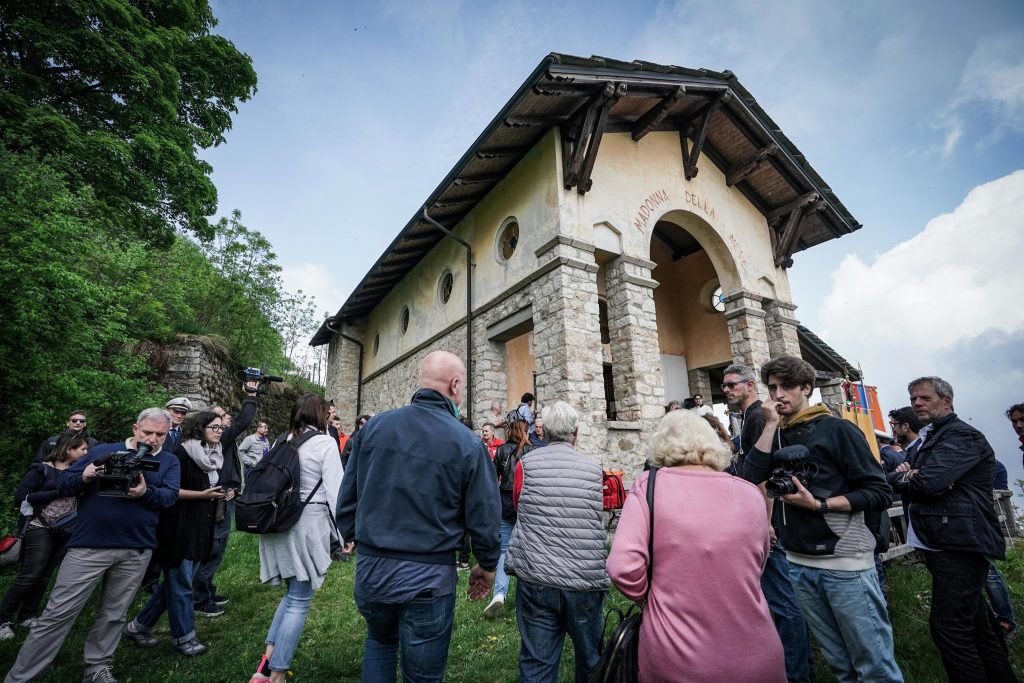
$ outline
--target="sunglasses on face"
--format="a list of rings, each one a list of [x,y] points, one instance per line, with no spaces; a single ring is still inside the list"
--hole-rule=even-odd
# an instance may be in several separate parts
[[[82,423],[82,424],[86,423],[86,419],[82,418],[70,418],[69,422],[76,423]]]

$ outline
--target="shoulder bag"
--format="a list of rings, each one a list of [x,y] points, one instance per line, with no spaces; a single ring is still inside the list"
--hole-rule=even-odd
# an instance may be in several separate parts
[[[599,660],[587,683],[636,683],[638,679],[638,656],[639,634],[647,599],[650,593],[653,573],[654,499],[655,478],[658,468],[652,467],[649,472],[646,495],[649,508],[648,564],[647,569],[647,590],[640,605],[632,605],[625,611],[612,606],[606,615],[602,631],[604,633],[611,618],[617,618],[618,624],[606,641],[601,644]]]

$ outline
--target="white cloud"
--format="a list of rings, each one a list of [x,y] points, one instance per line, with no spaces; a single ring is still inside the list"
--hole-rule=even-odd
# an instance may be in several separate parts
[[[1014,478],[1023,474],[1015,439],[1001,411],[1024,398],[1024,308],[1017,302],[1024,286],[1020,255],[1024,249],[1024,169],[974,188],[954,211],[931,219],[922,231],[866,263],[856,256],[847,256],[833,274],[832,288],[819,312],[822,336],[850,361],[861,362],[867,383],[877,385],[883,411],[907,404],[906,382],[921,375],[939,375],[951,382],[957,394],[956,411],[984,431]]]
[[[283,266],[281,275],[284,286],[287,291],[294,293],[300,290],[307,295],[313,296],[316,302],[318,313],[334,314],[346,298],[346,294],[341,288],[335,278],[324,266],[308,262]]]
[[[962,117],[958,114],[979,106],[985,110],[991,121],[989,133],[982,138],[981,144],[989,144],[998,140],[1008,133],[1024,133],[1024,30],[983,38],[967,60],[956,91],[940,116],[940,127],[947,129],[943,152],[947,157],[962,134]]]

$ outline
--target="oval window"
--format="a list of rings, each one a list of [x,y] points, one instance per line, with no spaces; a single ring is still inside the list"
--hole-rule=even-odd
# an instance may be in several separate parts
[[[513,218],[507,220],[499,233],[498,252],[502,260],[509,260],[515,252],[520,238],[520,229],[517,221]]]
[[[715,287],[711,294],[710,302],[709,302],[712,309],[718,312],[724,312],[726,306],[722,287],[720,286]]]
[[[438,297],[442,305],[447,304],[451,296],[453,287],[453,273],[449,270],[445,270],[440,279],[438,285]]]
[[[374,337],[372,346],[374,355],[378,354],[379,348],[379,333],[376,333]]]
[[[409,325],[410,313],[408,307],[404,306],[402,309],[400,316],[400,332],[403,336],[407,330]]]

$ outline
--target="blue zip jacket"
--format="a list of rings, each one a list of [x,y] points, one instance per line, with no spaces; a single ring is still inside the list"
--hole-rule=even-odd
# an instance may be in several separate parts
[[[141,498],[133,499],[97,495],[97,480],[85,484],[82,474],[87,465],[102,456],[125,449],[125,442],[98,445],[71,467],[58,479],[57,488],[61,496],[79,496],[78,511],[73,532],[67,544],[67,548],[84,548],[153,549],[157,547],[156,529],[161,510],[171,507],[177,499],[180,486],[180,465],[175,454],[162,450],[152,455],[160,460],[160,469],[155,472],[143,472],[148,488]]]
[[[374,416],[351,440],[352,448],[339,499],[337,518],[339,532],[346,541],[355,540],[361,555],[388,557],[432,564],[455,564],[457,548],[464,533],[469,533],[474,554],[483,570],[495,571],[500,553],[500,501],[494,469],[483,441],[456,418],[453,404],[437,391],[419,388],[409,405]]]

